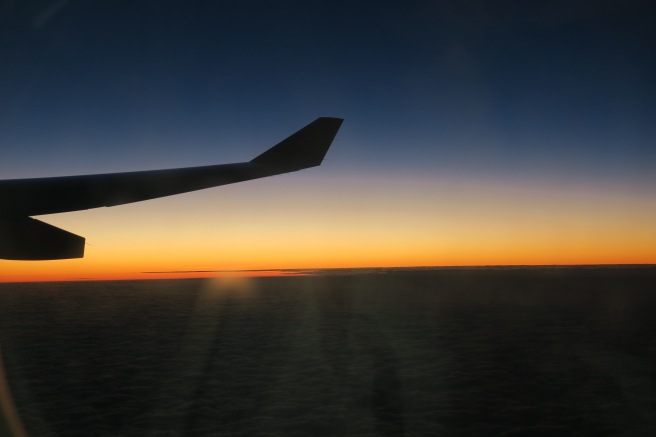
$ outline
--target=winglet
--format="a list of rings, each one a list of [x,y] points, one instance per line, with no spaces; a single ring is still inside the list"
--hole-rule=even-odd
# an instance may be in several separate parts
[[[320,117],[314,121],[255,158],[251,162],[289,171],[293,171],[316,166],[321,164],[344,119],[325,117]]]

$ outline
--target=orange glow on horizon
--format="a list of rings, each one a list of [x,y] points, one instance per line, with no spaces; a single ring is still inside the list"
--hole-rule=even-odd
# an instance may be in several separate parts
[[[238,184],[220,189],[123,206],[40,217],[44,221],[86,237],[88,244],[84,259],[40,262],[0,261],[0,282],[142,279],[154,279],[227,275],[257,276],[286,274],[278,269],[358,268],[432,266],[638,264],[656,264],[656,194],[614,191],[605,187],[556,187],[538,183],[527,184],[420,177],[395,180],[390,179],[342,178],[338,180],[305,179],[291,176],[262,184]]]

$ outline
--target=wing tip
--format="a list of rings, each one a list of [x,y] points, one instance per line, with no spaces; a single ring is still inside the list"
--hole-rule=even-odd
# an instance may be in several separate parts
[[[344,119],[335,117],[320,117],[255,158],[251,162],[289,171],[293,171],[320,165],[333,141]]]

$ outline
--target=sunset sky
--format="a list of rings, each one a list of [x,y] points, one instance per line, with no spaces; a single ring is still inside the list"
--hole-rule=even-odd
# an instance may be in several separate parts
[[[321,115],[346,119],[321,168],[123,206],[38,217],[87,239],[84,259],[41,262],[0,261],[0,281],[138,278],[196,276],[200,273],[170,274],[146,272],[340,267],[458,265],[656,263],[656,13],[648,1],[268,1],[94,1],[3,1],[0,12],[0,180],[169,168],[247,161]]]

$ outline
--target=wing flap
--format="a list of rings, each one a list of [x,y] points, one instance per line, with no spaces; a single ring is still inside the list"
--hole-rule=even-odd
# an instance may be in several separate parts
[[[0,220],[0,259],[17,260],[47,260],[80,258],[84,256],[85,238],[32,218],[26,217],[20,219]]]

